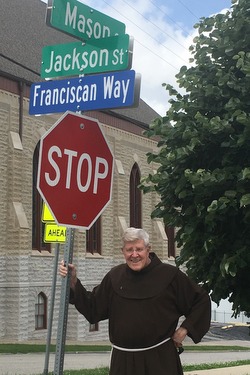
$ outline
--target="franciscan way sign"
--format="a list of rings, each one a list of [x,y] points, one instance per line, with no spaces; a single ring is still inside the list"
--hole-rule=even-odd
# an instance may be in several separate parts
[[[84,110],[91,110],[113,108],[119,108],[133,106],[137,106],[139,102],[140,92],[140,75],[136,74],[134,70],[123,71],[92,75],[78,78],[74,78],[34,83],[31,87],[30,95],[29,112],[32,115],[55,113],[60,113],[69,110],[74,112]]]

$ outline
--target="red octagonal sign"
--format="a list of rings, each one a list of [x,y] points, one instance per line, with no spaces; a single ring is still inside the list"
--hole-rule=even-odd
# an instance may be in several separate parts
[[[49,131],[45,133],[41,139],[38,170],[37,187],[43,199],[47,204],[51,211],[56,221],[60,225],[89,229],[94,222],[101,214],[111,199],[113,172],[113,156],[100,127],[98,120],[73,113],[68,111],[53,125]]]

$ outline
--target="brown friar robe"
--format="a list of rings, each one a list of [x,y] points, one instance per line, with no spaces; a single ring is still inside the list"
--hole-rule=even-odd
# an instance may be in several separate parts
[[[76,308],[91,323],[95,323],[101,320],[109,319],[109,330],[110,340],[114,345],[127,349],[146,348],[159,343],[174,334],[180,317],[184,316],[185,318],[181,325],[188,330],[188,334],[195,343],[199,342],[208,330],[210,325],[211,311],[210,299],[207,293],[193,282],[182,272],[178,268],[161,262],[155,253],[150,253],[151,263],[141,271],[133,271],[125,264],[117,266],[107,273],[100,285],[94,288],[92,292],[86,290],[78,279],[74,293],[71,291],[70,301]],[[171,339],[163,344],[151,349],[140,351],[128,351],[114,348],[112,352],[110,371],[110,375],[181,375],[183,372],[179,356],[172,340]]]

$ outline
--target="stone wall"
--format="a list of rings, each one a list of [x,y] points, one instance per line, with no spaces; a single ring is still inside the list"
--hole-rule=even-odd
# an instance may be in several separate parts
[[[46,340],[47,330],[35,330],[35,305],[38,293],[42,292],[47,296],[49,309],[54,262],[55,245],[51,253],[32,250],[32,161],[35,148],[42,134],[54,124],[60,116],[56,115],[48,116],[32,117],[28,115],[28,99],[24,99],[23,106],[23,114],[20,120],[20,106],[19,97],[7,91],[0,90],[0,124],[1,128],[0,141],[0,205],[1,209],[0,224],[0,335],[1,341],[23,341]],[[121,252],[121,245],[120,238],[123,231],[129,224],[129,180],[131,168],[135,162],[139,165],[141,176],[146,176],[149,172],[153,172],[152,167],[147,164],[146,153],[153,150],[156,146],[155,142],[144,137],[103,123],[102,127],[115,158],[115,169],[112,196],[112,200],[102,215],[102,254],[87,254],[85,246],[85,230],[76,230],[74,249],[74,262],[77,266],[79,276],[86,287],[91,289],[100,282],[102,278],[109,269],[123,260]],[[143,207],[142,218],[143,226],[150,234],[153,244],[153,249],[163,260],[167,261],[167,240],[161,221],[151,221],[150,215],[157,201],[157,197],[151,193],[142,197]],[[69,306],[67,339],[81,341],[106,340],[108,336],[107,322],[101,322],[97,332],[89,332],[89,325],[84,318],[77,313],[73,306]],[[57,281],[52,339],[56,339],[60,292],[60,280],[58,276]],[[63,258],[63,245],[61,245],[59,259]],[[22,126],[22,140],[19,135],[20,126]]]

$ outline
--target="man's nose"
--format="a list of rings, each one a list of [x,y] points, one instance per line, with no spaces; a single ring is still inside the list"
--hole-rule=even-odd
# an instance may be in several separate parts
[[[134,248],[131,255],[133,256],[137,256],[138,255],[138,251],[135,249]]]

